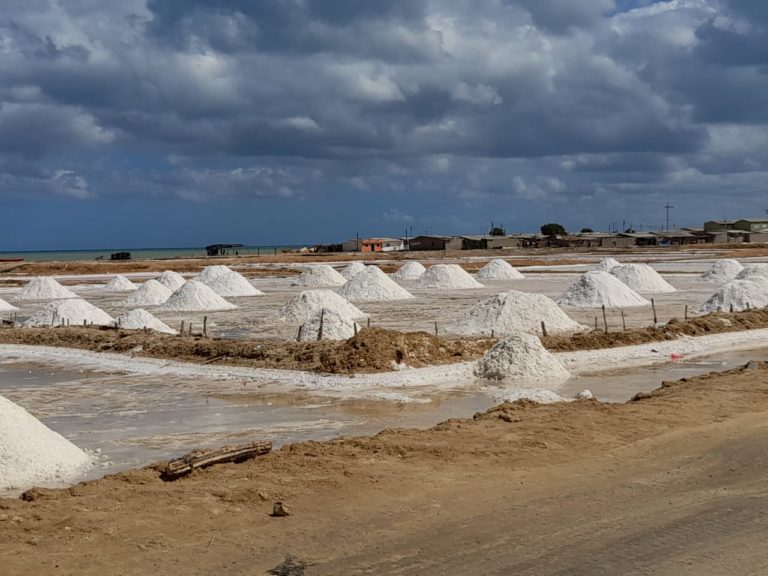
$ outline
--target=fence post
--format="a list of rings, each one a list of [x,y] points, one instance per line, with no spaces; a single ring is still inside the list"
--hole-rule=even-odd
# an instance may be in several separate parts
[[[653,313],[653,318],[654,324],[655,326],[658,322],[658,321],[654,298],[651,298],[651,301]]]
[[[542,319],[541,323],[542,335],[547,338],[548,334],[545,322]]]
[[[604,324],[604,328],[606,335],[609,331],[608,326],[606,313],[606,309],[605,305],[602,305],[602,312]]]

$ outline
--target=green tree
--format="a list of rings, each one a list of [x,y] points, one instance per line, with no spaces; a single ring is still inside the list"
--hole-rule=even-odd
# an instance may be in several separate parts
[[[500,226],[495,226],[490,229],[489,235],[492,236],[506,236],[506,232],[504,228]]]
[[[551,237],[561,235],[567,235],[567,231],[565,229],[561,224],[557,223],[548,223],[541,226],[541,231],[542,235]]]
[[[593,233],[594,231],[593,229],[586,227],[581,229],[581,233]]]

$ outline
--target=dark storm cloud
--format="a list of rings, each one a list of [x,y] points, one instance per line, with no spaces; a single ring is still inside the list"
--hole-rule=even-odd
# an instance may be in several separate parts
[[[66,2],[6,0],[0,26],[0,195],[25,191],[88,198],[109,194],[177,195],[193,201],[225,194],[284,197],[412,191],[462,201],[504,197],[529,200],[634,195],[656,190],[752,189],[768,168],[765,155],[753,149],[764,145],[768,90],[767,3],[742,0],[620,0],[496,0],[492,2],[417,0],[362,2],[355,0],[128,0],[118,3],[84,0]],[[392,207],[380,213],[401,214]]]

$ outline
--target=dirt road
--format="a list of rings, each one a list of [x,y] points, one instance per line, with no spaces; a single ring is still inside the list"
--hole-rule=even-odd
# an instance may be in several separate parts
[[[764,574],[768,561],[768,419],[768,364],[745,370],[701,377],[659,388],[652,396],[618,406],[589,401],[543,406],[524,403],[502,406],[467,420],[453,420],[427,431],[391,430],[374,437],[292,445],[251,463],[218,466],[173,483],[163,483],[154,469],[134,471],[60,491],[35,491],[30,501],[0,500],[0,547],[3,575],[88,574],[263,574],[290,554],[308,563],[307,575],[405,574],[564,575],[667,574],[671,575]],[[292,514],[285,519],[268,516],[276,500],[286,502]]]

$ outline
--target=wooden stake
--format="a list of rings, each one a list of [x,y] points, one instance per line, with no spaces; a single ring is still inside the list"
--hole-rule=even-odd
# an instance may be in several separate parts
[[[494,339],[495,337],[495,331],[496,330],[492,329],[491,334],[491,338]]]
[[[732,302],[730,305],[730,313],[733,313],[734,312],[734,308]]]
[[[358,326],[356,322],[353,322],[354,336],[357,336],[358,332]]]
[[[180,330],[180,335],[183,336],[184,336],[185,330],[185,321],[183,320],[181,321]]]
[[[685,308],[684,314],[684,318],[687,322],[688,318],[688,306],[686,303]]]
[[[367,327],[370,328],[371,324],[371,322],[370,315],[367,319]]]
[[[597,331],[598,329],[598,318],[599,317],[595,316],[594,323],[594,330]]]
[[[626,331],[626,327],[625,314],[623,310],[621,310],[622,326],[623,330]]]
[[[438,325],[436,321],[434,324],[435,334],[436,337],[438,334]]]
[[[324,320],[325,308],[321,309],[320,322],[317,338],[318,341],[322,340],[323,334],[323,328]]]
[[[303,328],[303,325],[300,325],[298,331],[297,338],[297,342],[300,342],[301,340]]]
[[[203,323],[203,336],[207,338],[207,316],[204,316]]]
[[[192,336],[193,328],[192,322],[189,323],[188,335],[191,336]]]
[[[651,301],[653,313],[653,318],[654,324],[655,326],[658,322],[657,314],[655,306],[655,302],[654,298],[651,298]]]
[[[608,326],[606,312],[606,308],[604,304],[602,307],[602,312],[604,324],[604,328],[606,335],[609,331]]]
[[[548,335],[546,325],[544,321],[542,319],[541,323],[542,335],[545,337],[549,336]]]

